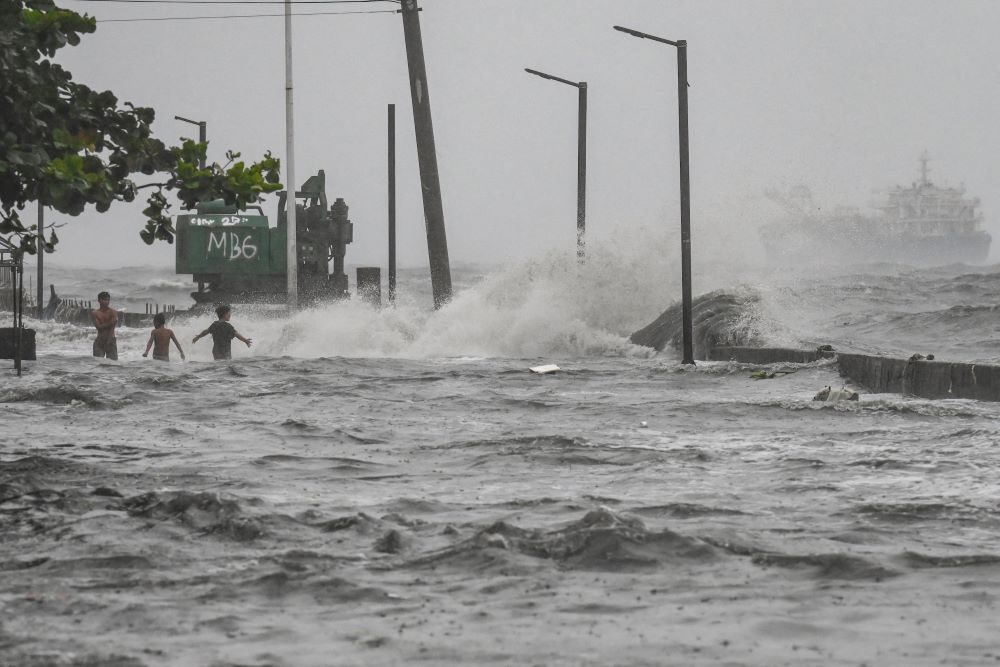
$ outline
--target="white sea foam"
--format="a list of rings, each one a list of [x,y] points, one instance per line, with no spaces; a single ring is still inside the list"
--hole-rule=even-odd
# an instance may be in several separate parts
[[[383,289],[383,308],[374,308],[357,298],[305,309],[288,318],[265,308],[234,304],[233,323],[243,335],[254,338],[253,349],[234,341],[234,357],[257,356],[399,358],[507,357],[544,360],[584,356],[645,356],[651,351],[631,345],[627,338],[681,299],[680,273],[674,229],[621,233],[589,244],[586,261],[580,264],[572,253],[556,253],[479,271],[467,266],[453,266],[454,299],[442,309],[433,311],[427,270],[400,270],[396,307],[388,307]],[[926,341],[939,326],[901,328],[885,313],[930,311],[927,318],[953,320],[955,312],[938,313],[928,297],[952,286],[950,273],[939,277],[932,271],[917,276],[869,267],[825,275],[797,274],[783,267],[754,268],[722,251],[702,258],[694,268],[694,297],[719,289],[731,292],[749,288],[760,298],[749,302],[735,323],[765,345],[800,347],[829,343],[841,349],[878,350],[889,337],[902,349],[947,352],[940,340]],[[92,330],[86,327],[27,321],[37,332],[41,353],[88,354]],[[167,269],[116,269],[116,305],[139,298],[152,283],[180,287],[183,277],[171,277]],[[211,313],[198,317],[168,316],[168,321],[192,360],[211,360],[210,340],[191,346],[190,340],[215,319]],[[988,317],[947,343],[965,358],[993,358],[992,328]],[[969,285],[961,297],[971,306],[994,303],[990,274],[962,278]],[[123,360],[139,359],[148,337],[148,329],[119,329],[119,354]],[[103,286],[100,275],[64,272],[63,279],[80,285],[92,279],[81,292],[88,294]],[[859,284],[877,285],[878,295],[859,290]]]
[[[553,254],[538,260],[506,266],[456,294],[451,302],[437,312],[401,292],[395,307],[374,308],[358,300],[325,305],[301,311],[288,320],[257,319],[240,326],[248,330],[254,328],[260,354],[302,357],[334,356],[415,358],[464,356],[481,357],[509,356],[522,358],[649,354],[627,342],[629,334],[657,315],[667,303],[657,292],[654,278],[633,269],[634,259],[599,251],[580,264],[575,257]]]

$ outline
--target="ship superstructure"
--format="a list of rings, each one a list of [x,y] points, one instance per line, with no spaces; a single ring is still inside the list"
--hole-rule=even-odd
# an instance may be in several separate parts
[[[983,263],[988,255],[992,236],[983,230],[983,214],[978,210],[980,200],[966,195],[965,187],[941,187],[929,181],[928,157],[925,152],[921,157],[920,180],[909,186],[897,186],[890,189],[885,198],[873,206],[877,214],[866,214],[856,209],[840,208],[825,214],[815,205],[808,190],[799,185],[786,196],[769,191],[768,196],[782,205],[789,214],[786,220],[761,227],[761,237],[769,260],[799,263],[821,263],[825,260],[840,262],[893,262],[927,266],[954,263]]]

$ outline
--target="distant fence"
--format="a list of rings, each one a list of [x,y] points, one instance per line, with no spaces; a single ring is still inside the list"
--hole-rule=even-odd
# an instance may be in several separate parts
[[[95,308],[95,303],[91,300],[57,297],[57,305],[47,314],[45,319],[87,326],[92,324],[90,312]],[[136,327],[145,325],[152,322],[152,316],[158,313],[172,314],[178,311],[177,305],[145,302],[143,312],[133,312],[126,309],[117,309],[119,313],[119,326]],[[14,292],[9,271],[4,270],[0,275],[0,311],[12,312],[15,304]],[[25,316],[32,318],[37,318],[37,303],[27,289],[22,289]]]

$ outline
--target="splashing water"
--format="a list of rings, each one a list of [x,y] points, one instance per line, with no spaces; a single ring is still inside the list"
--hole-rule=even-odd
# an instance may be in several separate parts
[[[34,320],[40,355],[21,378],[0,377],[5,432],[0,454],[0,665],[305,665],[351,664],[546,665],[660,664],[666,655],[679,664],[993,664],[1000,514],[995,503],[1000,415],[996,404],[866,394],[848,405],[812,401],[818,388],[843,382],[830,363],[794,365],[758,381],[751,366],[710,361],[683,368],[671,350],[656,356],[627,339],[679,299],[674,248],[651,235],[593,246],[585,264],[556,254],[482,273],[460,272],[454,301],[432,312],[424,272],[402,272],[397,306],[377,309],[353,299],[284,316],[266,308],[236,304],[232,323],[256,345],[235,344],[233,362],[211,362],[209,342],[189,343],[214,317],[169,318],[193,364],[140,360],[149,329],[119,330],[120,363],[90,359],[91,328]],[[882,350],[932,344],[964,359],[997,357],[993,311],[1000,275],[959,268],[914,272],[902,267],[866,267],[829,275],[798,275],[723,265],[695,274],[695,296],[722,288],[719,303],[733,303],[732,334],[772,344],[824,343]],[[116,273],[122,300],[149,288],[181,291],[146,270]],[[540,376],[526,371],[534,357],[558,360],[562,372]]]

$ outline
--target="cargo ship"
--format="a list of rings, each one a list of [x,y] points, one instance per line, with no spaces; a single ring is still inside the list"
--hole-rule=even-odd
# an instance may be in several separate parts
[[[760,235],[769,262],[802,264],[891,262],[921,266],[934,266],[958,263],[972,264],[985,263],[992,238],[983,228],[983,215],[978,209],[980,202],[978,198],[967,196],[964,187],[941,187],[928,179],[928,158],[925,152],[920,158],[920,180],[908,186],[897,186],[890,189],[884,199],[873,205],[874,213],[843,207],[824,213],[815,203],[808,189],[799,185],[786,194],[769,191],[765,194],[783,207],[788,215],[783,220],[761,226]]]

